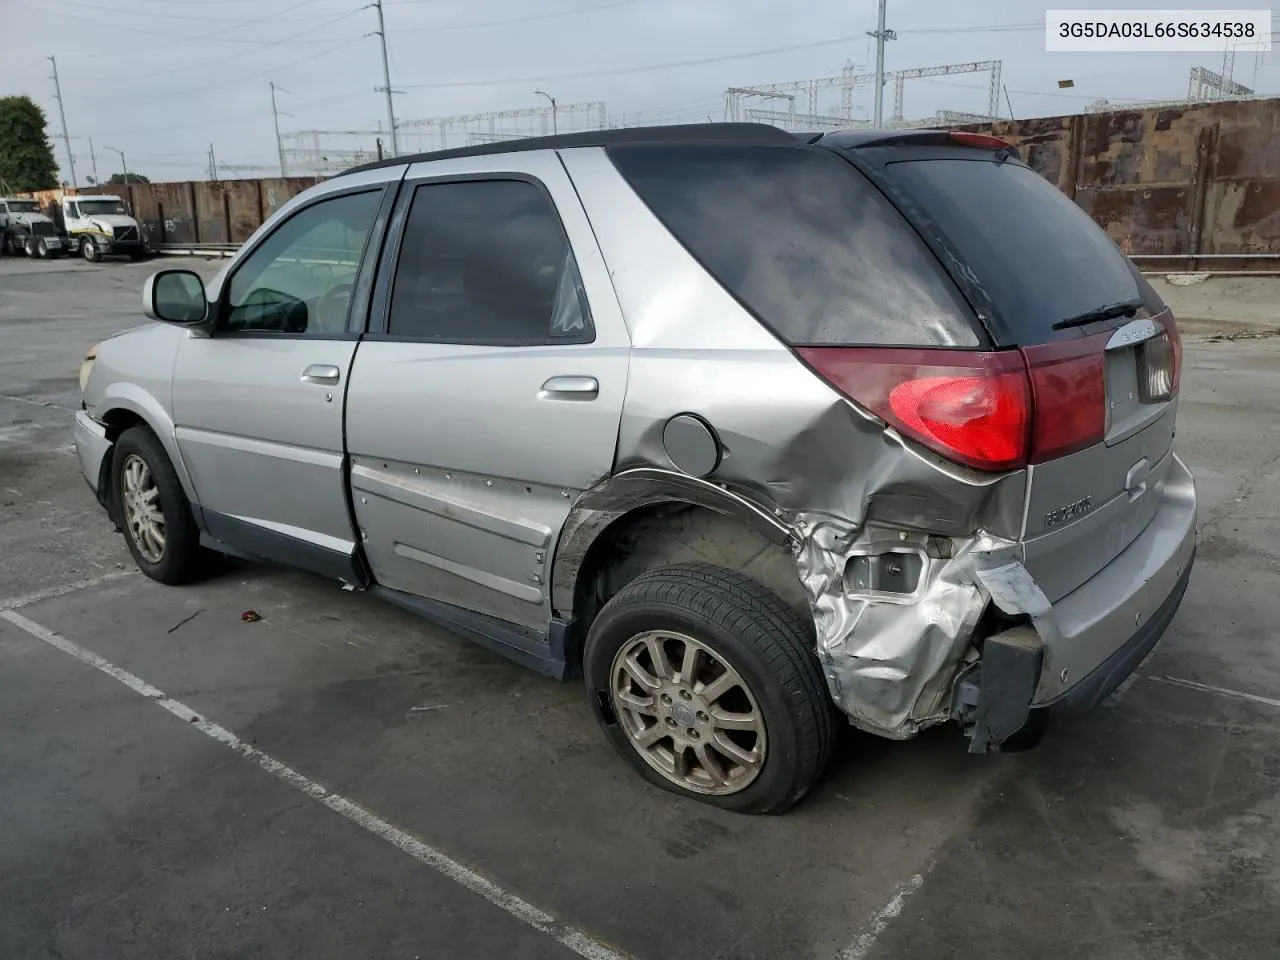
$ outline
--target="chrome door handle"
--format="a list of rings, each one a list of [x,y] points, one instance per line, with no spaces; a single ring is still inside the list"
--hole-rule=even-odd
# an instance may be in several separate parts
[[[325,364],[313,364],[306,368],[301,377],[302,382],[320,385],[336,385],[340,378],[340,371],[337,366]]]
[[[539,394],[539,399],[578,400],[593,400],[597,398],[599,391],[598,381],[594,377],[578,376],[557,376],[549,379],[543,384]]]

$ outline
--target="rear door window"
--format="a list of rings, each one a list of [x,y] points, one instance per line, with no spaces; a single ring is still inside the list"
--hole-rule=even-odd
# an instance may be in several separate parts
[[[1056,322],[1105,306],[1149,295],[1122,252],[1083,210],[1037,173],[1021,164],[982,159],[927,159],[886,164],[889,179],[931,217],[991,299],[1014,343],[1031,344],[1080,335],[1078,331],[1052,331]]]
[[[594,338],[581,278],[569,243],[550,197],[539,186],[524,180],[476,180],[420,184],[413,195],[395,275],[388,324],[390,336],[421,341],[461,344],[518,345],[591,342]]]
[[[722,145],[618,146],[607,151],[618,169],[663,224],[723,287],[784,341],[793,345],[978,346],[976,321],[936,259],[907,222],[878,190],[848,162],[830,152],[800,147]]]

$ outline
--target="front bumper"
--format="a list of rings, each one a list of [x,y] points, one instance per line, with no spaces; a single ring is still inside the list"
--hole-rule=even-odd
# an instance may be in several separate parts
[[[73,429],[74,445],[83,475],[100,502],[105,504],[106,496],[105,484],[103,483],[104,469],[112,444],[107,435],[105,427],[93,420],[85,411],[76,412]]]
[[[1161,501],[1155,516],[1142,533],[1106,567],[1068,595],[1051,605],[1027,570],[1016,562],[977,571],[997,606],[1006,613],[1029,616],[1035,632],[1023,626],[986,639],[982,660],[957,684],[958,713],[973,707],[972,751],[979,752],[1014,738],[1028,728],[1042,728],[1047,717],[1078,713],[1104,700],[1131,674],[1159,641],[1178,609],[1188,583],[1196,549],[1196,490],[1191,472],[1175,454],[1160,491]]]

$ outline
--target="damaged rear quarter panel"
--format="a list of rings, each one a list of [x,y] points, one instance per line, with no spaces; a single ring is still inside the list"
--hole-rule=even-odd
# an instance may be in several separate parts
[[[628,387],[621,421],[615,473],[641,469],[679,470],[664,450],[663,431],[670,417],[691,412],[711,426],[722,448],[719,465],[705,481],[775,517],[790,530],[797,577],[808,597],[817,630],[817,649],[833,698],[856,725],[885,736],[903,738],[948,715],[951,682],[989,598],[973,569],[975,555],[1016,542],[1023,524],[1026,473],[986,474],[950,464],[909,443],[823,382],[723,289],[662,226],[598,149],[561,152],[581,195],[612,276],[632,342]],[[845,585],[845,568],[850,556],[906,547],[928,552],[917,590],[912,595],[858,594]]]

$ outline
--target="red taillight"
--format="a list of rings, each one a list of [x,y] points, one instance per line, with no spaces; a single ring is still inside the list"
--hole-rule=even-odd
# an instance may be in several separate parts
[[[900,431],[947,458],[983,470],[997,471],[1023,466],[1027,460],[1032,403],[1024,361],[1019,352],[972,352],[952,350],[802,347],[796,351],[822,378]]]
[[[1102,441],[1105,437],[1107,408],[1105,386],[1104,349],[1110,332],[1094,337],[1023,347],[1029,371],[1035,414],[1029,463],[1039,463],[1067,455]]]
[[[971,132],[953,131],[949,133],[950,139],[965,146],[996,150],[1008,149],[1012,146],[1001,138],[990,135]]]
[[[1104,346],[1109,334],[998,352],[975,352],[932,349],[800,347],[796,352],[827,382],[904,434],[949,459],[982,470],[997,471],[1021,467],[1063,457],[1104,440],[1107,423]]]

